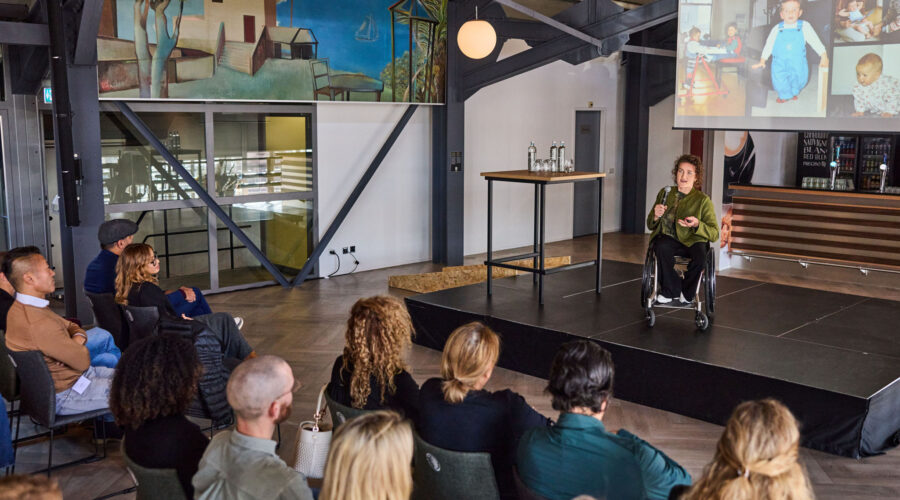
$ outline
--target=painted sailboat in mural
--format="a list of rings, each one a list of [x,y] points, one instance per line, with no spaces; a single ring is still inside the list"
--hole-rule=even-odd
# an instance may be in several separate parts
[[[379,34],[377,24],[373,14],[369,13],[355,33],[355,40],[363,42],[373,42],[378,40]]]

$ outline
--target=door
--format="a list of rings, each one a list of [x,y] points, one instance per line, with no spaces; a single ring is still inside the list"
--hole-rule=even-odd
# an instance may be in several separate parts
[[[593,172],[600,172],[603,137],[601,110],[576,111],[574,155],[576,171]],[[574,184],[573,236],[577,237],[597,233],[597,209],[599,193],[597,182],[580,182]]]
[[[256,43],[255,34],[255,16],[245,15],[243,16],[244,24],[244,42],[249,43]]]

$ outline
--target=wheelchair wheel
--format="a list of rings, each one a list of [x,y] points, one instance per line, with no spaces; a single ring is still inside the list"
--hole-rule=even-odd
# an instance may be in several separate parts
[[[705,285],[704,285],[706,308],[706,314],[710,321],[714,318],[715,310],[716,288],[715,256],[712,250],[707,253],[707,258],[705,274]]]
[[[646,310],[646,317],[648,325],[651,329],[655,324],[656,316],[654,311],[652,309],[648,308]]]
[[[709,318],[705,313],[698,311],[695,316],[695,324],[699,330],[704,331],[708,329],[709,325]]]
[[[654,286],[656,278],[656,262],[651,245],[648,249],[643,267],[642,274],[641,303],[641,307],[646,308],[648,307],[654,291]]]

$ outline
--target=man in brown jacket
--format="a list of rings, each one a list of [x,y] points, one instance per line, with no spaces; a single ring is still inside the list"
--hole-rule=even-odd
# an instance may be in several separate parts
[[[115,370],[108,365],[114,366],[120,354],[108,332],[98,329],[86,332],[77,325],[57,315],[48,308],[49,302],[43,298],[55,290],[54,272],[36,247],[22,247],[11,250],[7,255],[2,269],[16,290],[16,300],[7,314],[6,346],[13,351],[38,350],[42,352],[54,382],[56,393],[56,413],[63,415],[79,413],[107,407],[109,389]]]

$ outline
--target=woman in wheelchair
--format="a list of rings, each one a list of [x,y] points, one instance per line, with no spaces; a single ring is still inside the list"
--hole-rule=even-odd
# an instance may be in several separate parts
[[[647,227],[652,230],[651,240],[658,263],[660,291],[656,298],[657,303],[665,304],[677,299],[683,304],[692,303],[704,267],[709,242],[715,242],[719,236],[718,225],[712,201],[700,190],[703,180],[703,164],[699,157],[692,155],[682,155],[675,161],[672,173],[676,185],[674,190],[671,186],[664,187],[658,194],[653,208],[648,215]],[[690,257],[691,261],[684,275],[684,280],[680,279],[674,267],[676,256]]]

